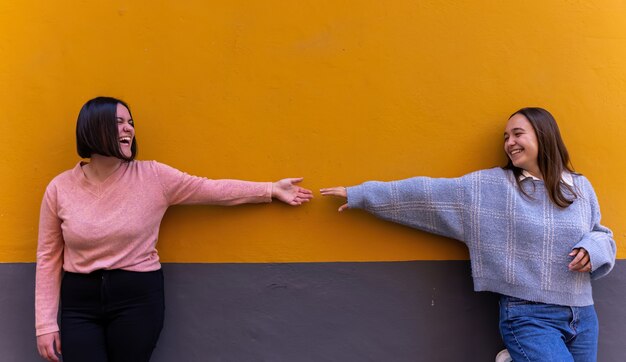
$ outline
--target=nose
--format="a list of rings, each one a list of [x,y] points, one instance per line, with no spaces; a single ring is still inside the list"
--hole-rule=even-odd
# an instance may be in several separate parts
[[[505,146],[510,146],[514,144],[515,143],[513,139],[513,137],[509,137],[506,141],[505,139]]]

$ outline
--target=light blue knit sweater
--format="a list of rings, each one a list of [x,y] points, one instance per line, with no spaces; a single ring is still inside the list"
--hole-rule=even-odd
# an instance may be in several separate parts
[[[607,274],[615,263],[616,246],[610,230],[600,224],[600,213],[596,195],[589,181],[583,175],[572,175],[574,186],[579,196],[569,207],[562,209],[551,203],[542,181],[525,178],[521,185],[533,198],[528,198],[519,191],[512,172],[499,168],[473,172],[457,179],[418,177],[392,182],[368,182],[347,189],[349,208],[361,208],[381,218],[429,232],[460,240],[469,248],[475,291],[490,291],[537,302],[571,306],[593,305],[591,281]],[[586,249],[591,256],[592,273],[573,272],[568,270],[571,249],[579,247]]]

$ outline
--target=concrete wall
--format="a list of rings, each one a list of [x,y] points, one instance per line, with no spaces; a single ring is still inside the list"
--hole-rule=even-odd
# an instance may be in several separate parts
[[[141,159],[155,159],[196,175],[269,181],[288,176],[304,176],[307,188],[354,184],[371,179],[391,180],[417,175],[449,177],[504,163],[502,132],[509,113],[528,105],[544,106],[556,116],[577,170],[594,183],[603,212],[603,223],[614,229],[620,261],[617,272],[595,289],[599,312],[604,321],[601,339],[604,357],[620,350],[610,337],[626,337],[626,330],[605,324],[625,318],[611,297],[622,297],[626,201],[623,185],[625,157],[621,136],[626,132],[626,46],[626,5],[620,1],[531,0],[522,2],[466,1],[230,1],[38,1],[0,2],[0,170],[0,279],[15,292],[0,294],[0,343],[14,341],[1,349],[21,362],[34,353],[33,339],[3,337],[34,334],[32,318],[32,266],[35,256],[39,203],[48,180],[76,163],[74,128],[79,107],[88,99],[98,95],[118,96],[131,104],[135,121]],[[450,341],[439,337],[459,325],[480,325],[472,338],[454,338],[446,352],[463,351],[470,357],[484,339],[488,356],[499,348],[492,297],[470,293],[471,279],[464,267],[468,253],[460,243],[380,221],[358,211],[336,215],[337,201],[318,198],[298,210],[275,204],[268,206],[171,208],[164,220],[158,246],[168,278],[168,322],[158,349],[163,356],[188,353],[191,361],[209,346],[217,356],[256,353],[259,360],[276,360],[273,352],[291,358],[289,345],[311,344],[302,358],[326,357],[312,352],[318,344],[341,357],[362,350],[376,360],[385,352],[403,359],[425,346],[446,346]],[[303,282],[298,294],[272,299],[287,289],[278,286],[262,298],[247,300],[283,274]],[[323,296],[340,298],[336,309],[316,309],[311,317],[293,307],[312,305]],[[437,315],[427,303],[434,289],[445,290],[456,283],[465,289],[444,294],[435,305],[449,308]],[[253,315],[229,318],[245,308],[264,310],[269,305],[280,306],[256,321]],[[267,318],[283,319],[282,330],[273,330]],[[324,333],[359,336],[348,342]],[[374,343],[372,330],[383,332],[381,345]],[[188,309],[184,299],[207,301]],[[219,338],[219,329],[240,328]],[[234,308],[222,318],[218,308]],[[465,305],[478,307],[462,316]],[[397,322],[381,327],[386,318]],[[241,304],[229,303],[237,296]]]

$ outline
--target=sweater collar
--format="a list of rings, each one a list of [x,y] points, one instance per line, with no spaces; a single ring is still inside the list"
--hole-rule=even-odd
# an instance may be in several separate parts
[[[97,196],[102,196],[105,191],[115,184],[118,179],[124,174],[126,170],[129,166],[130,162],[125,162],[112,173],[107,179],[102,182],[95,182],[88,180],[82,168],[82,167],[86,162],[79,161],[72,171],[72,175],[79,184],[89,191]]]
[[[573,178],[571,173],[567,171],[563,171],[561,175],[561,181],[564,183],[569,186],[574,186],[573,182]],[[527,171],[522,169],[522,173],[519,177],[520,182],[521,181],[527,178],[531,178],[533,180],[540,180],[540,179],[534,176]]]

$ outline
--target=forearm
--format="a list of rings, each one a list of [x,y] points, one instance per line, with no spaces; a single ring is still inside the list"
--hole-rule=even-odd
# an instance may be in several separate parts
[[[250,203],[256,203],[271,202],[272,196],[272,182],[256,182],[236,180],[212,180],[195,177],[194,184],[179,191],[175,198],[179,199],[183,204],[203,204],[224,205],[229,206]]]
[[[38,236],[35,294],[35,305],[36,331],[37,335],[58,331],[57,319],[64,252],[64,241],[61,226],[61,221],[57,213],[57,203],[56,192],[50,188],[46,191],[41,205]]]
[[[598,279],[608,274],[612,269],[615,263],[616,253],[616,244],[611,230],[601,224],[601,216],[599,204],[594,189],[587,179],[583,177],[582,192],[582,199],[587,201],[590,220],[590,231],[584,235],[574,248],[584,248],[589,254],[591,265],[591,275],[592,279]]]
[[[36,274],[35,301],[35,324],[37,336],[57,331],[59,330],[57,319],[60,294],[61,276],[61,265],[46,265],[38,262]]]
[[[417,177],[404,180],[388,182],[382,182],[372,181],[347,189],[348,201],[348,208],[361,208],[381,218],[429,232],[463,241],[465,239],[464,232],[464,194],[461,178],[455,179],[437,179],[425,177]]]
[[[154,161],[149,164],[154,171],[163,194],[169,205],[184,204],[203,204],[226,205],[234,205],[248,203],[253,203],[270,202],[272,197],[272,182],[256,182],[226,179],[220,180],[214,180],[202,177],[193,176],[166,165]]]

